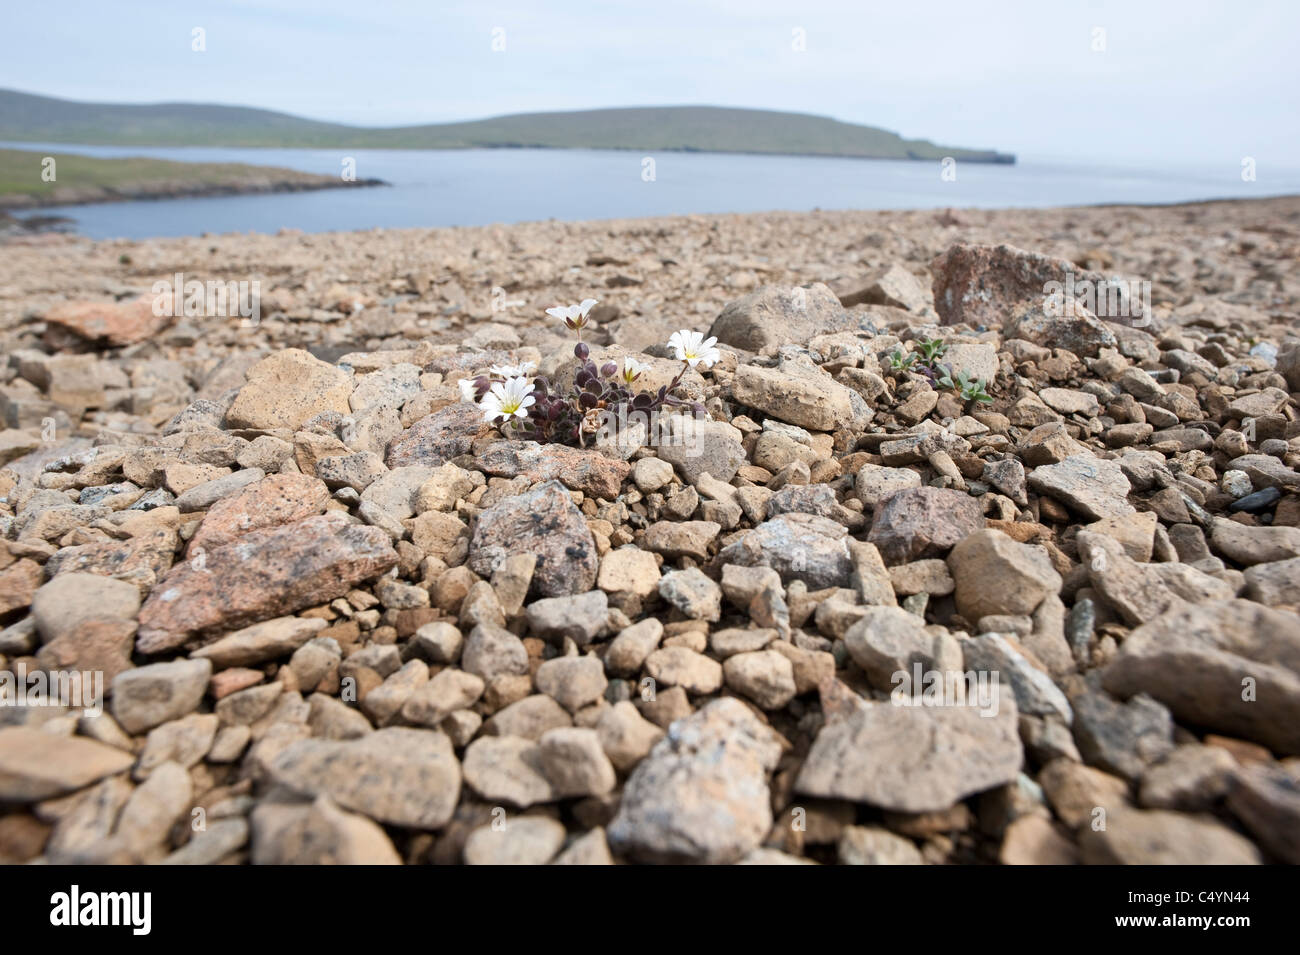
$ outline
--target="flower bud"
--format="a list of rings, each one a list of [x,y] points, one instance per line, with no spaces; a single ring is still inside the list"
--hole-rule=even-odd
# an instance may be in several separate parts
[[[607,378],[613,376],[617,371],[617,364],[613,362],[609,362],[601,367],[601,375]]]
[[[574,355],[580,360],[585,361],[589,355],[589,349],[586,343],[578,342],[574,348]]]

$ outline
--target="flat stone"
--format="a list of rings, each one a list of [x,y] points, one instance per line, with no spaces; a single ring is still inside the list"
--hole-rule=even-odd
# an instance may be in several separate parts
[[[1013,700],[1005,693],[999,698],[995,715],[985,716],[974,706],[900,706],[884,703],[864,703],[856,712],[826,724],[819,733],[796,780],[796,791],[811,796],[863,802],[893,811],[918,813],[944,810],[969,795],[1012,782],[1022,767],[1023,754],[1017,728],[1017,712]]]
[[[1080,832],[1079,841],[1083,863],[1093,865],[1254,865],[1261,862],[1259,852],[1251,842],[1211,818],[1194,816],[1160,810],[1143,810],[1117,806],[1107,811],[1105,828],[1084,827]]]
[[[202,561],[192,559],[173,568],[141,608],[137,650],[150,654],[178,647],[189,638],[238,628],[343,596],[357,584],[381,576],[398,562],[387,535],[379,529],[352,524],[335,512],[243,535],[238,541],[205,551]]]
[[[0,727],[0,802],[35,802],[82,789],[106,777],[125,772],[134,762],[134,754],[83,737],[58,735],[27,727]]]
[[[1177,721],[1258,742],[1283,755],[1300,755],[1300,622],[1294,614],[1276,611],[1246,600],[1222,600],[1193,605],[1177,605],[1136,628],[1124,641],[1118,655],[1104,670],[1104,688],[1124,699],[1136,693],[1147,693],[1169,708]]]
[[[242,667],[277,659],[292,654],[327,626],[327,621],[317,618],[279,617],[233,632],[193,652],[191,657],[210,659],[215,668]]]
[[[508,477],[524,476],[534,483],[557,479],[570,488],[593,496],[610,500],[616,498],[631,469],[630,465],[596,451],[565,447],[561,445],[543,445],[527,441],[502,441],[490,445],[477,454],[477,465],[489,475]]]
[[[330,491],[323,482],[306,474],[273,474],[246,486],[236,493],[218,501],[210,508],[190,542],[188,552],[192,558],[200,549],[210,550],[236,540],[249,532],[281,526],[321,514],[330,498]]]
[[[1088,454],[1076,454],[1056,464],[1037,467],[1028,475],[1029,485],[1033,490],[1059,501],[1072,510],[1091,520],[1124,516],[1134,513],[1136,509],[1126,500],[1132,485],[1117,462],[1098,458]]]
[[[293,742],[270,763],[271,781],[309,798],[327,795],[341,807],[360,813],[382,823],[417,829],[438,829],[450,821],[460,795],[461,771],[447,737],[440,732],[392,726],[351,741],[310,739]]]

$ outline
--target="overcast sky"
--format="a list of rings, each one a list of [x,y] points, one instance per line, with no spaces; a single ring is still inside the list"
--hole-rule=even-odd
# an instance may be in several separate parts
[[[415,124],[531,111],[629,105],[710,104],[811,112],[957,146],[995,148],[1034,157],[1239,163],[1243,155],[1293,167],[1300,164],[1300,2],[1293,0],[916,0],[777,3],[766,0],[651,0],[594,2],[397,0],[91,0],[87,2],[6,4],[0,86],[74,99],[121,102],[191,101],[260,106],[315,118],[369,125]],[[193,29],[205,30],[206,52],[191,50]]]

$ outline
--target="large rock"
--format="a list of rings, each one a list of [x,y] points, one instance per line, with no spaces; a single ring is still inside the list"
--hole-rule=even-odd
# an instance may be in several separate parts
[[[549,481],[526,493],[512,497],[489,508],[479,515],[469,547],[468,567],[482,577],[490,577],[511,554],[523,552],[535,554],[537,558],[532,580],[533,590],[543,598],[584,593],[593,589],[600,561],[594,539],[582,515],[569,494],[558,481]]]
[[[1108,536],[1081,530],[1077,537],[1080,559],[1090,582],[1105,603],[1130,625],[1139,625],[1180,604],[1230,599],[1236,590],[1231,584],[1180,562],[1139,563],[1128,556],[1120,542]]]
[[[626,783],[619,809],[607,833],[614,852],[645,861],[732,864],[760,845],[773,824],[768,779],[782,751],[774,735],[745,705],[732,698],[716,700],[688,718],[673,723],[666,736],[635,769]]]
[[[596,497],[612,500],[619,494],[622,483],[631,469],[629,465],[596,451],[565,447],[561,445],[543,445],[529,441],[502,441],[490,445],[479,453],[477,460],[479,467],[489,475],[508,477],[525,476],[534,483],[558,479],[567,487]]]
[[[775,369],[742,364],[738,369],[733,384],[733,396],[738,403],[757,409],[784,422],[819,431],[830,431],[852,421],[854,413],[849,390],[824,374],[795,374],[784,368]]]
[[[475,437],[488,431],[483,412],[474,404],[460,403],[445,407],[422,419],[390,442],[387,448],[385,462],[391,468],[415,466],[439,467],[450,459],[470,452]]]
[[[63,736],[28,727],[0,727],[0,802],[32,802],[62,795],[88,786],[105,777],[125,772],[136,758],[129,752],[79,736]]]
[[[267,357],[248,370],[247,381],[225,413],[226,426],[233,428],[266,429],[284,428],[297,431],[308,419],[324,412],[333,411],[345,416],[350,414],[351,377],[343,370],[320,360],[303,350],[290,348]]]
[[[1132,486],[1117,461],[1102,459],[1085,453],[1071,456],[1058,463],[1037,467],[1029,473],[1028,482],[1032,489],[1062,503],[1071,510],[1093,521],[1130,515],[1137,510],[1126,500]]]
[[[156,315],[154,311],[154,296],[148,295],[130,301],[115,303],[80,301],[63,303],[53,306],[44,315],[45,322],[71,332],[85,341],[102,346],[117,347],[131,345],[147,340],[174,321],[170,314]]]
[[[140,611],[139,652],[152,653],[178,647],[193,635],[204,636],[238,628],[341,597],[358,584],[384,574],[398,562],[387,534],[379,529],[349,523],[345,516],[333,512],[294,523],[246,534],[237,541],[205,552],[202,557],[177,565],[155,589]]]
[[[1096,357],[1102,348],[1115,348],[1118,343],[1115,335],[1107,325],[1081,305],[1076,304],[1071,308],[1062,309],[1060,315],[1046,309],[1040,301],[1028,304],[1017,310],[1004,328],[1004,336],[1009,339],[1021,339],[1046,348],[1063,349],[1081,357]]]
[[[1083,863],[1093,865],[1179,865],[1190,866],[1213,865],[1252,865],[1261,863],[1259,852],[1250,841],[1212,818],[1158,810],[1141,810],[1115,805],[1107,811],[1105,827],[1086,826],[1080,831],[1079,842]]]
[[[381,729],[355,740],[342,741],[318,739],[301,740],[290,744],[270,764],[271,781],[309,798],[326,795],[343,808],[363,814],[379,822],[416,829],[436,829],[450,821],[460,795],[461,772],[449,739],[440,732],[400,727]]]
[[[287,473],[267,476],[218,501],[210,508],[190,542],[188,553],[192,557],[201,549],[211,549],[231,542],[250,532],[284,525],[321,514],[330,498],[329,489],[319,479],[299,473]]]
[[[1021,769],[1023,754],[1017,727],[1017,709],[1009,692],[999,694],[993,715],[985,716],[975,705],[904,706],[887,703],[865,703],[854,712],[826,724],[818,734],[798,776],[795,790],[810,796],[867,803],[891,811],[915,813],[942,811],[969,795],[1012,782]]]
[[[1006,245],[990,246],[958,243],[952,246],[933,260],[931,267],[934,303],[944,325],[966,324],[996,328],[1004,325],[1013,313],[1028,306],[1042,307],[1053,291],[1064,292],[1072,283],[1078,305],[1088,305],[1085,282],[1092,283],[1093,290],[1111,285],[1106,278],[1097,273],[1081,269],[1070,261]],[[1099,315],[1120,318],[1123,312],[1133,312],[1137,305],[1125,296],[1107,294],[1093,297],[1089,307]],[[1116,316],[1109,315],[1111,298],[1117,298]],[[1127,287],[1119,285],[1113,290],[1118,293]],[[1062,289],[1055,289],[1050,283],[1059,283]],[[1006,338],[1025,337],[1007,333]]]
[[[815,283],[808,286],[790,287],[766,286],[740,299],[728,303],[712,324],[708,335],[717,337],[721,343],[753,352],[788,344],[804,343],[818,335],[856,328],[857,321],[844,310],[839,299],[832,290],[822,283]]]
[[[766,566],[776,570],[784,582],[803,580],[811,591],[834,586],[849,586],[853,567],[845,527],[825,517],[799,513],[789,513],[780,515],[757,526],[721,551],[718,558],[720,564],[734,564],[747,567]]]
[[[971,534],[954,546],[946,561],[956,585],[955,599],[958,610],[965,619],[973,623],[988,615],[1029,616],[1047,595],[1060,593],[1062,581],[1043,548],[1017,542],[998,530],[982,529]]]
[[[956,544],[984,526],[983,515],[979,501],[965,492],[949,489],[920,487],[898,490],[876,505],[868,540],[876,546],[888,564],[904,563],[924,558],[943,557]]]
[[[1300,755],[1300,618],[1244,600],[1222,600],[1194,606],[1177,605],[1134,630],[1123,642],[1119,654],[1104,672],[1104,687],[1122,698],[1144,692],[1166,705],[1180,722],[1250,739],[1284,755]]]

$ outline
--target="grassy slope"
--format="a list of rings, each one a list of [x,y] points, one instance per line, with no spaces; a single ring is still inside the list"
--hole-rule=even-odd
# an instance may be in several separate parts
[[[268,183],[336,184],[335,178],[279,168],[237,164],[175,162],[148,158],[103,159],[70,154],[54,153],[57,181],[47,182],[42,179],[44,153],[5,149],[0,149],[0,197],[22,195],[45,201],[56,199],[59,189],[92,190],[101,189],[113,193],[146,187],[157,190],[194,190],[247,187],[252,184]]]
[[[905,159],[933,159],[946,156],[970,160],[994,160],[994,151],[937,146],[925,140],[906,140],[888,131],[805,114],[715,107],[650,107],[511,115],[470,122],[374,129],[319,122],[252,108],[188,104],[124,105],[78,103],[0,89],[0,140],[138,145],[203,145],[305,147],[448,148],[519,146],[718,151]]]

